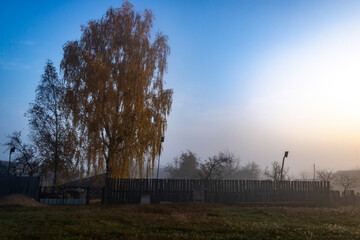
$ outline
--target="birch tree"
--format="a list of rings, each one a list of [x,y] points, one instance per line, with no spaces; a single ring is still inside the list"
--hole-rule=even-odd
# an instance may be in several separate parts
[[[167,41],[168,37],[160,32],[151,37],[151,31],[153,23],[153,15],[150,10],[146,10],[141,13],[135,12],[132,5],[128,2],[124,2],[121,8],[110,8],[101,19],[91,21],[86,25],[81,27],[82,33],[80,40],[70,41],[64,45],[64,55],[61,63],[61,67],[67,88],[66,103],[74,125],[82,134],[82,142],[87,154],[79,164],[86,166],[97,172],[105,171],[110,177],[129,177],[134,176],[137,168],[140,176],[150,176],[161,147],[161,138],[164,134],[167,126],[167,117],[170,113],[172,102],[172,90],[164,88],[164,76],[167,66],[167,57],[170,51]]]
[[[28,118],[31,131],[30,136],[36,148],[37,157],[40,161],[42,171],[47,175],[53,175],[53,185],[58,185],[60,179],[66,179],[73,171],[73,159],[76,147],[76,136],[71,125],[66,116],[63,107],[63,102],[65,91],[63,82],[59,78],[56,69],[51,61],[48,60],[44,69],[41,81],[36,90],[36,96],[34,102],[30,103],[30,108],[26,115]]]

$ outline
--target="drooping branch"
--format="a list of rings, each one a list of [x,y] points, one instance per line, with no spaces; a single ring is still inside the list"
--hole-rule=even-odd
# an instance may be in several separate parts
[[[153,22],[153,16],[150,10],[145,10],[142,14],[135,12],[132,5],[125,1],[121,8],[114,9],[110,8],[100,20],[90,21],[87,26],[82,26],[82,35],[80,40],[67,42],[64,47],[64,55],[61,66],[67,86],[66,105],[72,116],[74,126],[84,128],[87,141],[89,163],[99,166],[103,169],[107,169],[109,175],[116,177],[128,177],[137,173],[141,176],[145,164],[147,174],[149,169],[153,167],[157,155],[160,151],[160,141],[166,130],[167,123],[166,119],[170,112],[172,103],[172,90],[164,88],[164,76],[167,66],[167,57],[170,51],[167,42],[167,36],[160,33],[156,35],[153,42],[151,42],[151,30]],[[133,166],[137,166],[137,171],[133,171]]]

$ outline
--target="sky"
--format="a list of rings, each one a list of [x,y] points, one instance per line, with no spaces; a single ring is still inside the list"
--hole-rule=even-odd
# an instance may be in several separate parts
[[[168,59],[168,71],[165,77],[166,86],[174,90],[172,111],[168,119],[168,127],[161,157],[161,165],[165,165],[184,151],[191,150],[204,160],[220,151],[228,150],[239,156],[242,164],[254,161],[264,168],[274,161],[281,161],[285,150],[290,152],[285,164],[296,177],[305,172],[311,175],[314,163],[317,168],[338,170],[359,168],[360,130],[360,1],[249,1],[194,1],[136,0],[131,2],[137,11],[151,9],[155,16],[153,34],[160,31],[168,35],[171,53]],[[79,39],[81,35],[80,26],[92,20],[101,18],[109,7],[121,7],[122,1],[15,1],[2,1],[0,12],[0,144],[7,142],[6,136],[15,131],[22,131],[25,138],[29,128],[24,114],[35,97],[35,89],[39,82],[47,59],[53,60],[58,70],[63,53],[62,46],[68,41]],[[9,155],[5,147],[1,146],[0,159],[7,160]]]

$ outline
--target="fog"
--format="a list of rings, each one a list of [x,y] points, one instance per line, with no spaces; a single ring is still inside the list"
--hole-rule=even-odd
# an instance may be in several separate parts
[[[225,105],[208,110],[198,109],[175,108],[169,121],[169,126],[163,152],[164,162],[169,161],[177,154],[188,149],[198,154],[200,158],[204,159],[222,150],[227,149],[239,155],[243,163],[250,161],[255,161],[264,168],[273,161],[281,161],[285,150],[291,151],[286,163],[294,174],[298,176],[304,171],[312,172],[314,163],[319,168],[325,168],[334,170],[355,169],[359,167],[360,111],[360,69],[360,36],[359,19],[351,19],[331,25],[327,28],[315,31],[312,35],[270,50],[261,57],[255,60],[246,77],[251,78],[251,83],[247,90],[245,101],[241,96]],[[182,109],[183,113],[178,113],[178,109]],[[186,104],[193,104],[189,100]]]

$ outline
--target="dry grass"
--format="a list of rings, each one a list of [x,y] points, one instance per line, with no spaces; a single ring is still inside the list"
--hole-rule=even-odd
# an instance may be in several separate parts
[[[0,239],[302,239],[360,239],[360,209],[354,208],[288,208],[242,207],[211,204],[163,204],[161,205],[87,206],[50,206],[46,208],[31,208],[8,206],[0,208]]]
[[[35,207],[46,206],[29,197],[25,195],[19,194],[11,194],[13,195],[8,195],[1,198],[0,199],[0,205],[6,206],[13,205],[29,207]]]

